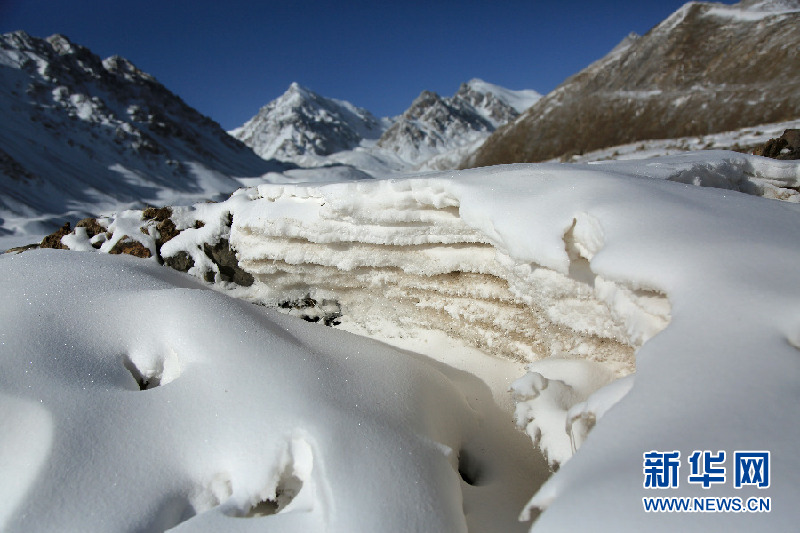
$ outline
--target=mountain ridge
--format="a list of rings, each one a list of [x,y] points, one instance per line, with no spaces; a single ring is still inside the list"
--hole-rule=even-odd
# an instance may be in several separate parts
[[[781,122],[800,117],[800,78],[797,67],[797,28],[800,23],[800,3],[794,0],[772,1],[727,5],[692,2],[684,5],[642,37],[627,37],[607,55],[571,77],[535,104],[513,123],[503,126],[461,165],[466,167],[515,162],[533,162],[648,139],[686,137],[733,130],[752,125]]]
[[[0,234],[49,232],[52,226],[74,221],[92,212],[155,203],[200,201],[228,194],[241,185],[234,177],[258,175],[287,166],[258,158],[249,148],[229,136],[217,123],[187,105],[181,98],[127,60],[116,55],[102,60],[88,49],[58,34],[43,40],[20,31],[0,35],[0,119],[5,127],[0,130]]]
[[[393,117],[376,118],[368,111],[345,101],[325,97],[294,82],[281,96],[261,108],[253,118],[229,133],[249,146],[259,155],[311,166],[329,163],[331,158],[347,160],[346,151],[359,151],[358,159],[371,158],[380,160],[381,164],[406,169],[421,165],[427,160],[446,152],[473,146],[501,125],[515,118],[542,95],[531,90],[514,91],[475,78],[461,85],[453,97],[442,97],[432,91],[423,91],[403,114]]]

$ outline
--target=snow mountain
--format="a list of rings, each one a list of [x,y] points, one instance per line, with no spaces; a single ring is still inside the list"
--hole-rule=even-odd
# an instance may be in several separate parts
[[[230,137],[218,124],[192,108],[152,77],[117,55],[103,60],[87,49],[59,34],[43,40],[19,31],[0,36],[0,154],[0,236],[50,233],[54,227],[103,211],[146,204],[182,203],[206,200],[228,194],[240,186],[237,176],[255,176],[287,167],[283,164],[265,161],[240,142]]]
[[[265,106],[251,119],[242,126],[229,133],[252,148],[260,156],[265,159],[276,158],[282,160],[295,161],[305,155],[316,155],[325,156],[357,147],[364,139],[378,139],[385,129],[385,122],[378,120],[368,111],[341,100],[326,98],[296,83],[292,83],[285,93]]]
[[[481,142],[498,127],[517,118],[519,114],[541,97],[536,91],[512,91],[474,78],[469,83],[464,83],[452,97],[442,97],[432,91],[424,91],[384,134],[378,142],[378,146],[396,153],[412,163],[418,163],[443,153]]]
[[[607,55],[570,78],[535,104],[517,120],[495,133],[462,166],[483,166],[502,163],[540,161],[648,139],[665,139],[704,135],[800,118],[800,75],[797,52],[800,41],[800,0],[747,0],[734,5],[689,2],[643,36],[630,35]]]
[[[462,157],[461,152],[467,148],[472,150],[498,127],[512,120],[542,96],[531,90],[514,91],[476,79],[462,85],[453,97],[443,97],[425,90],[400,117],[377,119],[368,111],[344,101],[326,98],[294,82],[284,94],[261,109],[250,121],[229,133],[250,147],[262,157],[294,162],[305,166],[348,165],[374,175],[418,168],[430,160],[433,168],[453,168]]]

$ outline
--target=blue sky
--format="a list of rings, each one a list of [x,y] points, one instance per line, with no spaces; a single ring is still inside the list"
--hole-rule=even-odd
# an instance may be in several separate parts
[[[461,83],[475,77],[513,89],[531,88],[546,94],[569,76],[605,54],[631,31],[643,34],[682,5],[682,0],[556,1],[372,1],[319,1],[159,0],[97,0],[0,0],[0,33],[20,29],[40,38],[59,32],[103,57],[119,53],[152,75],[194,107],[231,129],[243,123],[295,81],[325,96],[348,100],[380,116],[400,114],[423,89],[452,95]]]

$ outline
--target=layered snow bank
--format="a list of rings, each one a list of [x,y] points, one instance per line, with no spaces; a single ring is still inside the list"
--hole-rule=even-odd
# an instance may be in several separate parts
[[[633,370],[633,349],[666,325],[670,309],[664,297],[644,286],[620,284],[593,273],[588,261],[603,245],[603,231],[593,216],[580,211],[555,223],[554,231],[561,236],[550,244],[558,247],[537,256],[519,256],[530,243],[519,246],[519,235],[536,229],[513,226],[507,236],[500,235],[492,222],[481,224],[484,215],[468,210],[480,206],[466,176],[463,180],[427,179],[340,184],[321,187],[291,187],[260,186],[234,211],[230,243],[238,251],[239,265],[256,279],[249,295],[269,304],[297,300],[309,295],[318,301],[331,300],[340,305],[343,323],[369,332],[391,321],[401,328],[409,326],[443,330],[467,340],[490,353],[527,360],[550,356],[589,358],[606,362],[623,374]],[[499,188],[513,187],[513,179],[508,184],[498,183]]]
[[[0,306],[0,495],[0,528],[4,531],[165,531],[296,531],[523,531],[527,526],[517,521],[518,512],[548,470],[529,442],[496,407],[487,388],[474,376],[345,332],[319,327],[211,291],[195,280],[150,262],[128,257],[44,250],[0,257],[3,302]]]

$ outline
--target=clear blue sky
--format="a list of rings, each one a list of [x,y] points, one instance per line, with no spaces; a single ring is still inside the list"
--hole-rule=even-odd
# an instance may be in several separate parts
[[[631,31],[643,34],[682,5],[683,0],[660,0],[484,1],[340,1],[138,0],[0,0],[0,33],[21,29],[39,38],[60,32],[104,58],[117,53],[152,75],[194,107],[231,129],[243,123],[295,81],[325,96],[347,100],[380,116],[400,114],[422,90],[431,90],[451,96],[461,83],[475,77],[513,89],[531,88],[545,94],[574,73],[605,54]]]

